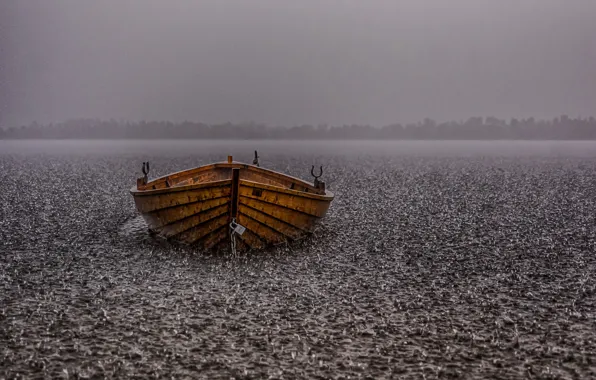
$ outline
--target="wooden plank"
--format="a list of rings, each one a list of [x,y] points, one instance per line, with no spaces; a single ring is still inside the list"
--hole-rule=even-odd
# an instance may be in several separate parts
[[[228,170],[215,168],[211,170],[203,172],[198,173],[193,175],[189,175],[187,178],[183,177],[178,178],[174,183],[173,186],[179,186],[190,185],[208,182],[212,182],[226,180],[230,179]]]
[[[160,235],[169,238],[176,235],[207,222],[212,219],[221,215],[229,213],[228,212],[229,205],[224,204],[219,206],[186,218],[164,226],[158,231]]]
[[[151,225],[157,228],[168,225],[210,210],[218,207],[222,205],[228,206],[229,196],[191,203],[185,204],[155,211],[147,214],[151,221]]]
[[[134,196],[134,200],[137,208],[141,213],[145,213],[186,204],[218,198],[225,197],[230,195],[230,187],[229,183],[226,185],[222,185],[214,187],[207,187],[185,191],[180,191],[144,196]]]
[[[252,232],[247,228],[241,236],[236,235],[237,241],[242,240],[249,248],[256,249],[261,249],[265,247],[266,245],[256,234]]]
[[[189,178],[194,177],[200,178],[207,173],[222,171],[218,164],[210,164],[202,166],[183,170],[176,172],[160,177],[154,179],[148,182],[145,187],[146,190],[150,190],[154,187],[157,189],[162,189],[166,188],[165,181],[175,184],[182,182]]]
[[[309,191],[315,194],[318,190],[310,183],[298,178],[270,170],[258,167],[250,166],[246,173],[246,179],[260,183],[269,183],[275,186],[280,186],[286,188],[293,188],[300,191]]]
[[[273,204],[264,202],[259,200],[245,197],[240,197],[240,204],[247,206],[260,212],[282,221],[295,227],[305,231],[312,231],[313,228],[318,218],[316,217]]]
[[[307,187],[295,184],[289,179],[280,178],[272,176],[267,173],[262,173],[258,171],[247,170],[243,170],[241,178],[243,180],[255,182],[285,188],[290,188],[293,183],[295,188],[298,187],[303,190]]]
[[[238,218],[238,222],[245,227],[251,232],[258,236],[261,240],[269,244],[275,244],[284,242],[288,240],[286,236],[280,233],[269,227],[264,225],[253,219],[243,214],[239,214]]]
[[[213,219],[208,222],[192,228],[176,236],[176,240],[178,240],[188,244],[192,244],[196,242],[200,239],[206,236],[210,233],[214,231],[223,226],[227,225],[227,214],[222,215]]]
[[[255,182],[266,181],[264,182],[274,184],[274,186],[281,186],[289,189],[293,183],[295,188],[306,189],[313,195],[319,191],[310,183],[299,178],[288,175],[271,170],[243,163],[219,163],[214,166],[220,168],[242,168],[241,180],[250,180],[254,178]]]
[[[135,185],[131,190],[132,195],[141,195],[145,193],[166,193],[181,186],[187,186],[191,184],[201,184],[207,181],[214,181],[219,182],[231,179],[229,169],[236,168],[242,169],[241,180],[246,180],[267,185],[277,186],[288,190],[293,189],[309,195],[332,199],[334,195],[328,191],[322,194],[313,184],[296,177],[290,176],[285,174],[243,163],[216,163],[177,172],[151,180],[141,189],[137,189]]]
[[[280,192],[272,190],[254,187],[242,182],[240,188],[240,196],[257,200],[289,209],[317,217],[323,217],[326,213],[329,206],[329,202]]]
[[[240,213],[245,215],[257,221],[262,224],[266,225],[278,232],[282,234],[290,239],[296,239],[302,236],[305,232],[305,231],[281,220],[268,215],[246,205],[241,204],[239,210]]]
[[[214,231],[205,237],[202,241],[202,245],[205,250],[209,250],[218,244],[224,242],[228,241],[229,232],[229,228],[225,225]]]
[[[294,183],[287,187],[281,186],[272,185],[265,183],[241,179],[241,187],[242,185],[254,188],[260,188],[260,189],[273,191],[279,193],[302,197],[303,198],[329,202],[333,201],[334,195],[330,192],[323,194],[319,194],[312,191],[303,191],[296,187],[298,185]]]

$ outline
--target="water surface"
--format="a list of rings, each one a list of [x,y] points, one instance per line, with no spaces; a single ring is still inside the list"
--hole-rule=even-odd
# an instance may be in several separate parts
[[[415,378],[588,378],[593,377],[596,346],[595,261],[596,144],[589,142],[477,142],[97,141],[0,141],[0,374],[4,377],[109,377],[192,376],[204,378],[379,378],[386,377]],[[310,165],[324,165],[326,185],[336,196],[325,220],[312,238],[292,245],[238,257],[216,256],[153,241],[135,210],[130,193],[144,161],[151,161],[152,177],[226,158],[228,154],[250,163],[257,148],[262,166],[310,180]]]

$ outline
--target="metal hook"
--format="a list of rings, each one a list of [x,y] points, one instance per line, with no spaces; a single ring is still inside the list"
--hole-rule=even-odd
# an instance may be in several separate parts
[[[258,158],[259,158],[256,150],[253,152],[255,153],[255,157],[253,161],[253,165],[256,165],[258,168],[259,164]]]
[[[311,169],[311,175],[315,178],[314,183],[314,187],[323,191],[324,194],[325,188],[325,183],[319,180],[319,179],[323,174],[323,169],[321,165],[320,168],[320,173],[318,176],[314,174],[314,164]]]
[[[150,169],[149,162],[143,162],[142,171],[145,176],[145,178],[148,174]]]
[[[320,169],[320,174],[318,176],[314,174],[314,164],[311,169],[311,174],[316,180],[322,176],[323,174],[323,169],[321,165]]]
[[[142,178],[137,178],[137,189],[141,189],[142,188],[146,185],[148,180],[149,166],[149,162],[143,162],[142,169],[142,171],[144,175]]]

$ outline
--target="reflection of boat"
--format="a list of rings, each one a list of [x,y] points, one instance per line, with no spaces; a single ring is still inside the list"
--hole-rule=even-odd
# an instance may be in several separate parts
[[[230,155],[227,162],[216,163],[170,174],[150,181],[146,180],[150,164],[143,164],[144,177],[137,179],[137,186],[130,190],[137,208],[153,233],[165,238],[188,244],[195,244],[205,249],[232,247],[232,251],[244,251],[291,241],[303,237],[312,232],[318,220],[324,217],[334,196],[331,192],[325,190],[325,184],[310,170],[315,179],[314,185],[293,177],[259,167],[256,152],[253,165],[235,162]]]

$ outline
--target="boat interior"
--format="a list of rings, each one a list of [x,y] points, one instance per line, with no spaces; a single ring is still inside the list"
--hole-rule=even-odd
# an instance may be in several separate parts
[[[137,184],[137,190],[159,190],[213,182],[228,181],[232,181],[232,168],[239,168],[240,181],[246,181],[309,193],[318,194],[325,194],[324,187],[317,187],[303,180],[248,164],[224,162],[225,163],[217,163],[178,172],[149,181],[144,177],[138,179]]]

